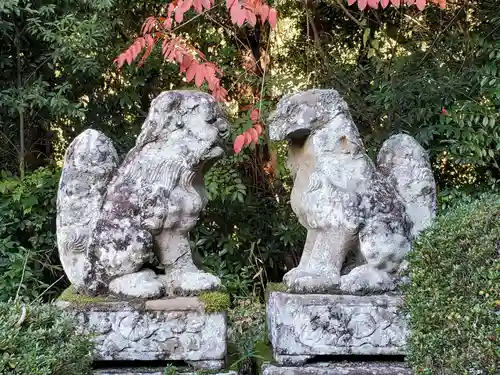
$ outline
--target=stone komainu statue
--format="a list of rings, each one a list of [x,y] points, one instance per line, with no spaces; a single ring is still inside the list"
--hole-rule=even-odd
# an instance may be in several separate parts
[[[337,292],[355,294],[385,292],[395,289],[398,274],[405,266],[405,257],[410,249],[413,238],[432,221],[436,208],[436,188],[430,164],[424,149],[410,136],[402,134],[392,136],[383,145],[379,153],[376,167],[366,152],[357,128],[352,120],[346,103],[335,90],[323,90],[315,89],[283,97],[270,119],[270,133],[273,140],[289,140],[290,148],[287,164],[295,180],[291,196],[291,205],[300,222],[307,230],[307,237],[300,264],[285,275],[284,280],[290,291],[301,293]],[[354,265],[347,267],[345,258],[354,258]]]
[[[111,140],[96,130],[87,130],[74,139],[67,150],[57,198],[57,236],[60,258],[66,274],[77,290],[88,295],[110,293],[131,297],[155,298],[164,294],[187,293],[213,289],[221,284],[217,277],[199,270],[193,263],[188,236],[206,202],[203,174],[215,161],[224,155],[225,140],[229,135],[230,126],[224,114],[212,96],[197,91],[168,91],[154,99],[135,146],[120,164]],[[152,260],[154,253],[165,268],[165,275],[157,275],[152,271],[143,266]]]

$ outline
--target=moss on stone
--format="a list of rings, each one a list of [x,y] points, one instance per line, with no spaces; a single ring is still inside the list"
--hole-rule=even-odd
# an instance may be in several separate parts
[[[63,301],[85,305],[83,304],[100,303],[113,301],[110,297],[106,296],[101,296],[91,297],[81,294],[77,293],[73,286],[70,286],[62,292],[58,299],[58,300]]]
[[[267,286],[267,291],[272,292],[286,292],[287,288],[285,284],[282,282],[278,282],[280,283],[268,283]]]
[[[268,283],[266,287],[265,296],[265,300],[267,304],[267,301],[271,292],[287,292],[287,288],[285,284],[282,282],[278,282],[280,283]]]
[[[204,305],[205,312],[209,314],[214,313],[225,311],[229,310],[230,304],[230,299],[228,294],[218,291],[212,291],[210,292],[205,292],[201,293],[199,297],[201,301]]]

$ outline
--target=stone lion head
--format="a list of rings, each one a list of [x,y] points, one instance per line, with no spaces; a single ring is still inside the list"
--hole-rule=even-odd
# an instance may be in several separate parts
[[[142,149],[152,144],[158,153],[168,152],[170,157],[181,160],[189,166],[195,168],[223,157],[227,148],[227,142],[230,132],[230,125],[223,110],[213,96],[199,91],[179,90],[163,92],[153,100],[147,118],[143,125],[136,143],[136,148]]]
[[[342,98],[337,91],[330,89],[314,89],[284,96],[277,105],[276,109],[271,115],[269,119],[270,138],[275,141],[286,140],[292,141],[301,138],[305,138],[314,131],[323,127],[336,116],[340,114],[345,115],[349,113],[347,104]]]

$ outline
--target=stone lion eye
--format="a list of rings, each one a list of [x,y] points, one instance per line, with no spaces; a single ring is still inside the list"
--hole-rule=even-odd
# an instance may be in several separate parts
[[[213,124],[217,121],[217,117],[215,116],[211,116],[213,117],[210,117],[205,121],[209,124]]]

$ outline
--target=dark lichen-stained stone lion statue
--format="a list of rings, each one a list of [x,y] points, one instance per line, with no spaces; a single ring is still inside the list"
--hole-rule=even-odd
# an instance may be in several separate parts
[[[286,96],[280,101],[269,122],[271,140],[288,140],[290,145],[288,163],[294,179],[294,184],[291,196],[291,205],[300,222],[307,230],[307,237],[300,264],[285,275],[284,281],[290,291],[301,293],[334,293],[361,294],[387,292],[395,289],[400,271],[406,266],[405,257],[410,250],[412,241],[419,231],[428,226],[435,215],[436,203],[435,183],[428,158],[422,147],[410,135],[398,134],[390,137],[381,148],[376,166],[368,156],[357,128],[351,117],[346,103],[335,90],[315,89]],[[354,264],[346,264],[348,258],[354,259]]]
[[[156,298],[166,294],[188,294],[217,288],[220,284],[219,278],[198,269],[193,262],[188,236],[206,202],[203,174],[215,161],[224,155],[225,141],[229,134],[230,126],[223,112],[212,96],[197,91],[169,91],[162,93],[152,101],[151,107],[135,145],[121,163],[110,139],[97,130],[87,130],[74,139],[67,149],[57,199],[57,235],[60,258],[70,281],[78,291],[91,296],[108,293],[129,297]],[[144,266],[153,259],[153,253],[165,269],[165,274],[159,275]]]

